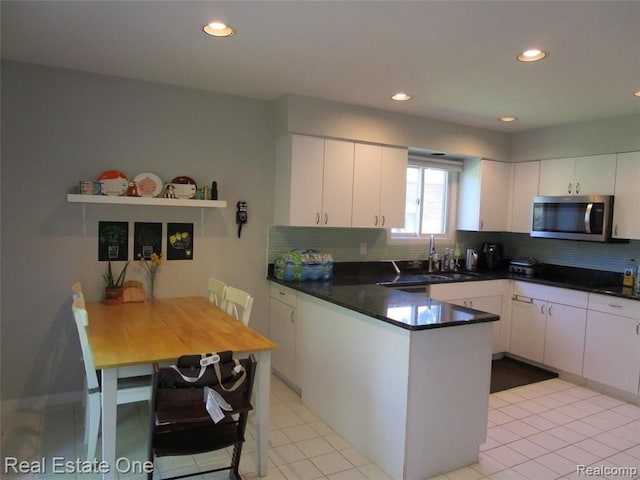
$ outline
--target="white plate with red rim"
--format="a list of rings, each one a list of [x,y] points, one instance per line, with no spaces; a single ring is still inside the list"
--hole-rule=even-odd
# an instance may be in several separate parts
[[[137,189],[138,196],[143,197],[157,197],[162,193],[164,186],[162,180],[156,174],[149,172],[144,172],[137,175],[134,179]]]
[[[117,170],[108,170],[103,172],[98,176],[97,181],[101,183],[101,193],[110,196],[117,196],[124,195],[128,187],[128,180],[125,174]]]

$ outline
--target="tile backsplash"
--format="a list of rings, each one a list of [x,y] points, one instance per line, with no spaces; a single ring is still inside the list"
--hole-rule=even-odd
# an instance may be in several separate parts
[[[428,242],[421,242],[417,244],[397,243],[388,240],[388,231],[380,229],[332,228],[273,226],[269,227],[268,262],[272,263],[279,253],[295,249],[313,249],[331,253],[335,261],[341,262],[354,261],[372,261],[394,259],[400,260],[423,259],[427,256]],[[481,249],[483,242],[502,242],[506,257],[511,258],[532,256],[544,263],[602,270],[622,272],[630,259],[634,257],[640,265],[640,241],[631,241],[627,243],[601,243],[532,238],[527,234],[503,233],[483,233],[458,231],[456,239],[462,251],[462,258],[466,248]],[[455,243],[442,241],[437,243],[439,253],[446,247],[452,247]],[[366,254],[361,254],[361,244],[366,244]]]

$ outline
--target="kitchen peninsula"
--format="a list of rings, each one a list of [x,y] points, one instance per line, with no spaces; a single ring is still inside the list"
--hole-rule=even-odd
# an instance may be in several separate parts
[[[272,295],[294,296],[295,313],[289,319],[295,322],[295,378],[301,391],[302,401],[337,432],[395,480],[420,480],[476,462],[480,445],[485,441],[487,422],[492,350],[492,322],[498,320],[498,316],[432,300],[428,297],[374,285],[341,285],[328,282],[285,283],[270,276]]]

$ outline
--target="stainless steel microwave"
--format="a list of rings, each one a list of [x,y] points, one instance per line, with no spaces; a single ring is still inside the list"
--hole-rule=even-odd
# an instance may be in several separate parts
[[[605,242],[610,241],[613,209],[613,196],[606,196],[593,195],[589,196],[551,196],[535,197],[533,201],[532,224],[530,236],[534,237]]]

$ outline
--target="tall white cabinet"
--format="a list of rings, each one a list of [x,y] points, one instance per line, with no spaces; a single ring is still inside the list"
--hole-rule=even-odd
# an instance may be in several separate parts
[[[507,163],[474,158],[476,159],[465,160],[464,167],[460,177],[460,184],[458,218],[458,229],[472,231],[508,231],[509,221],[508,215],[509,211],[509,197],[511,177],[511,165]]]
[[[635,239],[640,239],[640,223],[638,220],[638,207],[640,204],[640,152],[632,152],[628,153],[622,153],[617,155],[615,186],[615,197],[612,234],[614,238]]]
[[[511,232],[522,233],[529,233],[531,229],[532,211],[533,198],[537,196],[538,192],[540,172],[540,161],[514,163],[511,205]]]
[[[352,227],[369,227],[400,228],[404,227],[404,221],[406,194],[406,176],[408,161],[408,149],[368,144],[355,143],[354,158]]]

